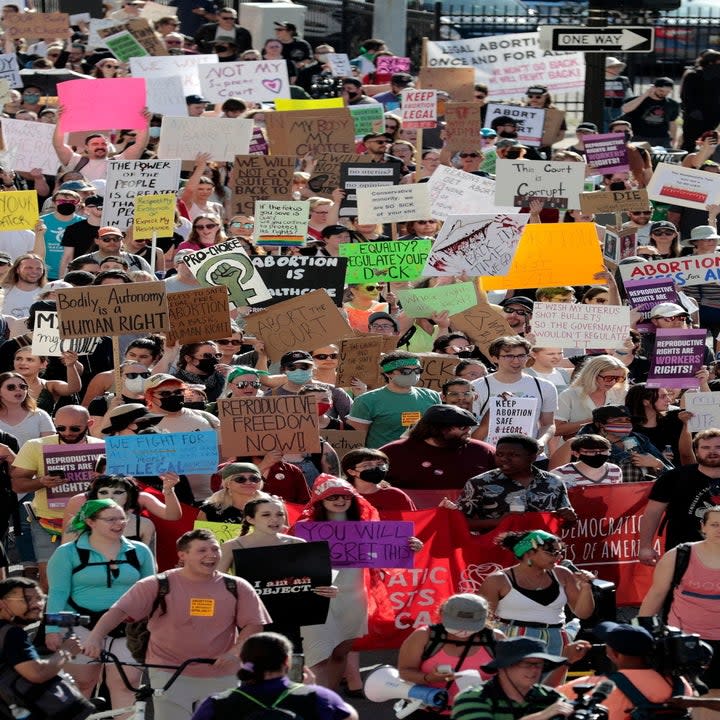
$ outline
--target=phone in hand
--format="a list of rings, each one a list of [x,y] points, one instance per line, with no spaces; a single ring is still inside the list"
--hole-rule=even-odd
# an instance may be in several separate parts
[[[304,662],[304,654],[293,653],[291,661],[291,664],[288,676],[291,681],[301,683],[303,682]]]

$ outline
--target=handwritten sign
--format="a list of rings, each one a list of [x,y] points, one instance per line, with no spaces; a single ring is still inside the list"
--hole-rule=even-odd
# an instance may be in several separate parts
[[[487,440],[491,445],[496,445],[500,436],[505,434],[518,433],[533,437],[535,433],[536,426],[535,413],[537,402],[535,397],[513,397],[495,396],[490,398],[488,403],[489,413],[489,422]]]
[[[59,161],[52,144],[52,135],[54,131],[54,125],[46,123],[36,123],[8,118],[2,118],[2,133],[3,141],[0,145],[8,149],[5,161],[16,171],[29,172],[36,168],[40,168],[44,174],[55,175],[58,169]]]
[[[529,216],[525,214],[506,215],[502,214],[480,214],[465,216],[451,216],[447,218],[433,246],[422,275],[426,277],[464,274],[469,277],[485,275],[503,275],[507,273]]]
[[[435,128],[437,120],[437,90],[431,89],[406,89],[402,91],[401,112],[402,126],[407,129]]]
[[[109,37],[115,35],[120,32],[128,32],[145,51],[139,55],[131,55],[130,58],[135,57],[158,56],[168,56],[168,50],[146,18],[131,18],[126,22],[112,25],[109,27],[99,27],[97,30],[98,35],[105,40],[105,45],[109,46],[107,42]]]
[[[193,529],[203,529],[210,530],[220,544],[236,538],[239,533],[239,524],[235,523],[226,523],[195,520],[193,524]]]
[[[67,37],[69,28],[69,17],[67,13],[44,13],[40,12],[28,13],[21,12],[12,15],[8,20],[3,22],[4,31],[12,38],[39,39],[53,40]]]
[[[302,522],[295,524],[294,534],[308,541],[324,541],[329,544],[332,568],[388,568],[392,567],[413,568],[414,553],[409,546],[409,540],[413,533],[413,523],[405,521],[383,521],[363,522],[347,521],[342,523],[332,522]]]
[[[455,376],[455,369],[461,358],[438,353],[420,353],[418,354],[422,367],[422,373],[417,386],[441,392],[443,383]]]
[[[295,247],[305,245],[309,215],[309,201],[281,200],[258,200],[255,204],[255,220],[254,237],[258,246]]]
[[[340,169],[343,163],[350,163],[354,165],[361,163],[369,163],[371,158],[367,155],[360,155],[354,152],[333,154],[322,152],[317,157],[317,161],[311,175],[308,185],[315,195],[329,198],[335,189],[340,186]]]
[[[106,452],[104,443],[94,443],[92,444],[74,444],[42,445],[43,460],[46,472],[63,471],[66,482],[58,486],[46,489],[48,507],[52,509],[63,509],[72,496],[86,491],[91,481],[95,475],[94,470],[98,457]]]
[[[480,145],[481,113],[481,105],[477,102],[446,102],[445,109],[447,148],[451,154],[465,150],[478,150]]]
[[[22,79],[19,73],[19,68],[17,60],[17,55],[13,53],[7,53],[3,54],[0,54],[0,78],[8,81],[11,88],[20,88],[23,86]]]
[[[115,57],[121,62],[126,62],[132,57],[149,56],[148,52],[129,31],[122,31],[116,34],[105,37],[105,44]]]
[[[601,173],[606,174],[624,172],[629,170],[627,144],[623,133],[606,133],[608,134],[588,135],[583,135],[583,143],[585,147],[587,164]]]
[[[368,335],[363,337],[345,338],[339,342],[339,355],[335,385],[339,387],[351,387],[353,379],[358,379],[365,383],[370,389],[379,387],[383,385],[380,373],[379,362],[383,347],[383,337],[379,335]]]
[[[385,118],[384,116],[385,108],[379,103],[365,105],[349,106],[354,125],[354,131],[356,139],[360,139],[367,134],[372,133],[381,133],[385,132]]]
[[[281,302],[248,316],[246,320],[246,329],[264,342],[266,351],[271,361],[277,361],[285,352],[302,347],[316,348],[336,342],[345,337],[352,337],[354,333],[328,294],[323,288]]]
[[[683,257],[665,260],[648,260],[641,263],[633,263],[619,266],[623,281],[657,278],[672,278],[673,282],[681,286],[690,286],[720,281],[720,254],[710,254],[683,256]]]
[[[720,202],[720,175],[669,163],[659,163],[655,169],[647,186],[647,191],[650,199],[654,201],[696,209],[705,210],[707,205]]]
[[[57,307],[61,338],[75,338],[113,336],[132,334],[145,335],[169,330],[169,319],[165,283],[157,281],[117,285],[86,286],[57,291]]]
[[[146,100],[148,109],[155,114],[183,117],[187,115],[187,106],[185,102],[185,94],[183,90],[182,80],[180,76],[156,77],[146,78]]]
[[[699,432],[708,428],[715,428],[720,427],[720,394],[713,392],[692,392],[684,394],[685,406],[685,410],[693,414],[688,423],[688,430],[692,433]]]
[[[215,430],[199,432],[185,432],[114,436],[106,437],[107,473],[140,477],[158,475],[169,472],[180,474],[211,474],[217,471],[218,459],[218,438]]]
[[[159,158],[179,158],[185,160],[193,160],[199,152],[209,153],[213,161],[230,161],[237,155],[247,155],[252,131],[252,121],[244,119],[211,117],[163,117],[158,152]]]
[[[365,443],[366,435],[365,431],[349,430],[333,430],[321,429],[320,433],[323,439],[330,444],[338,455],[340,460],[351,450],[365,447]]]
[[[290,98],[289,81],[285,59],[269,60],[260,61],[224,62],[198,65],[198,74],[203,96],[213,103],[222,103],[230,97],[252,98],[253,102],[272,102],[279,98]]]
[[[266,127],[272,154],[303,157],[309,153],[314,157],[321,153],[355,153],[354,124],[348,108],[324,109],[326,110],[278,112],[268,113],[265,117]]]
[[[202,93],[198,72],[198,66],[218,61],[217,55],[213,54],[205,55],[175,55],[155,56],[147,58],[134,57],[130,59],[130,67],[133,77],[140,78],[154,78],[176,76],[181,78],[184,95],[197,94]]]
[[[215,286],[168,294],[168,306],[171,332],[173,337],[181,344],[226,338],[232,335],[230,322],[228,293],[224,286]]]
[[[175,227],[175,221],[174,216],[177,198],[173,192],[168,194],[146,195],[136,195],[134,202],[133,235],[134,239],[151,239],[154,233],[161,237],[172,237]]]
[[[542,108],[536,108],[511,104],[491,103],[487,103],[486,126],[491,127],[492,121],[499,117],[505,116],[510,117],[517,123],[517,138],[522,144],[532,147],[541,147],[544,131],[546,110]]]
[[[505,313],[485,302],[480,302],[474,306],[450,317],[451,325],[454,329],[465,333],[478,348],[487,356],[489,346],[494,339],[503,336],[514,335],[515,331],[511,328],[507,322]]]
[[[647,387],[684,388],[699,388],[699,381],[695,376],[703,364],[707,331],[703,328],[697,329],[685,329],[657,330],[654,352],[651,360],[651,364],[646,383]]]
[[[614,213],[624,211],[647,210],[650,206],[647,191],[643,189],[635,189],[633,190],[584,192],[580,194],[580,208],[584,214]]]
[[[256,456],[278,451],[286,453],[307,452],[320,452],[319,432],[316,399],[311,395],[280,395],[254,398],[230,398],[218,400],[218,413],[223,456]]]
[[[26,190],[22,191],[0,192],[0,231],[21,230],[32,229],[39,219],[37,194],[35,190]]]
[[[353,77],[353,70],[348,55],[344,53],[327,53],[327,63],[330,65],[331,71],[334,77]]]
[[[292,192],[292,183],[295,166],[295,156],[237,155],[234,160],[229,183],[232,193],[232,205],[234,214],[241,214],[252,216],[255,209],[255,201],[274,200],[289,200]]]
[[[457,67],[428,67],[421,67],[418,77],[418,86],[424,88],[432,88],[447,92],[452,100],[464,102],[468,102],[474,100],[474,72],[473,68]]]
[[[411,61],[409,57],[393,56],[380,56],[375,58],[376,72],[379,73],[391,74],[400,73],[408,73],[411,66]]]
[[[346,283],[357,284],[370,281],[387,282],[400,282],[416,280],[420,278],[433,243],[431,239],[418,238],[410,240],[384,241],[357,243],[342,243],[339,247],[339,256],[348,258],[348,265],[346,277]]]
[[[496,164],[496,203],[500,205],[511,205],[517,207],[527,207],[532,199],[536,197],[544,201],[545,207],[563,209],[576,209],[579,205],[579,196],[584,187],[585,167],[583,163],[565,162],[498,160]]]
[[[59,326],[56,312],[46,311],[35,311],[34,328],[32,334],[32,354],[36,356],[46,356],[59,357],[64,352],[73,352],[79,355],[86,355],[94,352],[100,342],[100,338],[60,339]]]
[[[543,347],[622,348],[627,339],[630,326],[630,308],[626,306],[610,305],[576,304],[536,302],[533,312],[533,332],[536,338],[536,345]]]
[[[394,186],[376,187],[362,187],[357,189],[358,219],[361,224],[372,224],[386,222],[402,222],[412,220],[426,219],[431,217],[430,198],[427,183]]]
[[[440,285],[435,287],[418,289],[400,289],[396,291],[404,312],[410,317],[419,318],[430,318],[433,313],[440,313],[446,311],[451,315],[459,313],[476,304],[477,298],[474,284],[470,281],[448,285]]]

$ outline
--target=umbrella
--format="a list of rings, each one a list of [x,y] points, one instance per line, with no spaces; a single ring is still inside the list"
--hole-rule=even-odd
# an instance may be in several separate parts
[[[89,80],[94,79],[86,75],[69,70],[63,69],[51,69],[47,70],[29,69],[22,69],[20,73],[24,88],[31,85],[39,88],[48,96],[57,96],[57,85],[65,81],[81,79]]]

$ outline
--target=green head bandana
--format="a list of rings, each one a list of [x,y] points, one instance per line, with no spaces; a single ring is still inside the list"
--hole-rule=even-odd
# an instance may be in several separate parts
[[[417,358],[401,358],[381,365],[382,372],[390,372],[397,369],[407,367],[416,367],[420,368],[421,366]]]
[[[556,536],[541,530],[534,530],[525,535],[513,548],[513,552],[517,558],[521,558],[527,551],[538,549],[538,547],[547,543],[560,540]]]
[[[73,518],[70,524],[70,528],[77,532],[83,532],[89,529],[86,520],[105,508],[120,507],[114,500],[108,499],[96,499],[87,501]]]

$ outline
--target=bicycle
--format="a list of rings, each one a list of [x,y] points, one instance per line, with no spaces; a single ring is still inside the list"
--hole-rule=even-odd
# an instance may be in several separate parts
[[[147,704],[150,699],[160,696],[170,688],[180,676],[187,666],[194,663],[203,664],[213,664],[215,660],[207,658],[190,658],[178,666],[131,663],[121,662],[113,653],[102,651],[97,662],[111,663],[115,666],[122,681],[128,690],[135,694],[135,705],[93,713],[86,720],[106,720],[130,713],[128,720],[145,720]],[[124,670],[124,666],[144,669],[149,668],[170,669],[174,671],[162,688],[152,688],[149,683],[143,683],[136,687],[131,684]]]

